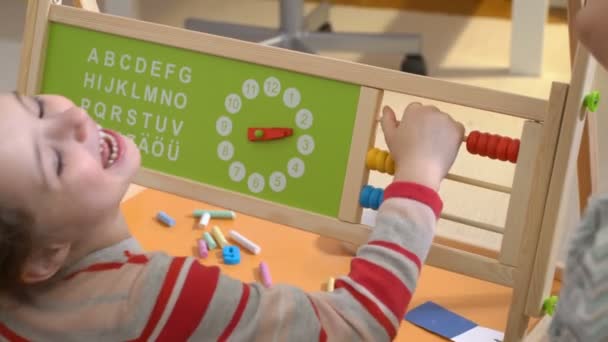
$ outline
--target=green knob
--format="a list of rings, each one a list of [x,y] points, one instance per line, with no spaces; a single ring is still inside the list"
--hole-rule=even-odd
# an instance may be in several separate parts
[[[558,300],[558,296],[553,295],[545,300],[542,307],[543,311],[546,312],[550,317],[554,314],[557,304]]]
[[[254,132],[256,133],[254,133],[256,138],[262,138],[264,135],[264,131],[260,129],[259,129]]]
[[[584,97],[584,105],[589,111],[593,112],[597,111],[599,104],[600,98],[600,94],[598,91],[594,91]]]

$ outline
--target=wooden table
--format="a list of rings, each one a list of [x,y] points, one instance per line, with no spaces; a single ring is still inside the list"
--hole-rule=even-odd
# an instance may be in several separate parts
[[[347,274],[351,257],[339,241],[326,238],[307,232],[237,213],[236,220],[211,220],[210,224],[219,226],[226,236],[230,229],[234,229],[258,244],[263,249],[259,255],[253,255],[242,248],[241,263],[237,265],[223,265],[216,249],[207,259],[198,259],[204,265],[219,265],[224,273],[246,282],[260,281],[257,268],[261,260],[267,262],[270,268],[273,283],[288,283],[309,291],[324,291],[328,278]],[[148,189],[123,202],[122,208],[132,233],[147,251],[160,250],[172,255],[198,257],[196,241],[205,231],[209,231],[211,226],[204,229],[198,228],[198,220],[191,216],[194,209],[224,209],[154,190]],[[418,287],[410,305],[410,309],[430,300],[472,320],[480,325],[502,331],[505,329],[509,304],[511,300],[511,290],[508,288],[429,266],[424,266]],[[441,338],[403,320],[396,341],[446,341]],[[176,225],[170,228],[162,225],[155,218],[157,211],[164,211],[176,220]]]

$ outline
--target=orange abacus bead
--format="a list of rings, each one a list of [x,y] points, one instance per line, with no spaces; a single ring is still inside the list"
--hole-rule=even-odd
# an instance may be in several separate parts
[[[485,157],[486,156],[492,159],[498,159],[502,161],[509,161],[513,163],[517,162],[518,155],[520,144],[520,140],[493,134],[485,133],[481,133],[478,131],[472,131],[468,136],[466,142],[466,147],[468,152]]]
[[[507,151],[508,147],[511,143],[512,139],[508,138],[503,139],[499,140],[496,150],[497,150],[497,158],[502,161],[506,161],[507,159]]]
[[[517,138],[516,140],[512,140],[512,141],[509,145],[507,152],[507,157],[510,162],[515,163],[517,162],[518,155],[520,144],[520,142]]]

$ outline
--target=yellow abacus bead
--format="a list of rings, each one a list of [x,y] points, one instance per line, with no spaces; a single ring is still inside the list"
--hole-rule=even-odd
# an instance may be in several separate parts
[[[385,161],[388,156],[388,153],[385,151],[380,151],[376,156],[376,169],[380,172],[385,172]]]
[[[385,166],[386,172],[391,175],[394,175],[395,171],[395,164],[393,159],[389,154],[387,158],[386,157]]]
[[[377,148],[373,148],[369,150],[366,156],[366,164],[367,168],[371,170],[375,170],[375,161],[376,155],[379,150]]]

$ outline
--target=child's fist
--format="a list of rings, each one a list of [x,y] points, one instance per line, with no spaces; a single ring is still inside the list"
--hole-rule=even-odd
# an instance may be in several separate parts
[[[429,187],[438,191],[441,182],[453,164],[463,139],[464,129],[462,124],[453,120],[449,115],[440,111],[435,106],[424,106],[419,103],[412,103],[406,108],[400,121],[398,121],[393,110],[389,106],[384,107],[381,123],[387,145],[395,164],[395,180],[415,182]]]

